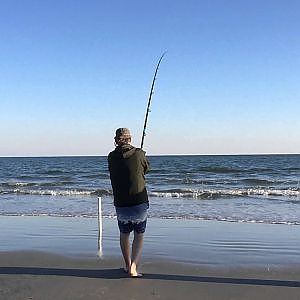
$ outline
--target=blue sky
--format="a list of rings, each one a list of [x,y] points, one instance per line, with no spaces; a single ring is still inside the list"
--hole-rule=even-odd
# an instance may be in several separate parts
[[[300,1],[219,0],[203,1],[158,1],[42,0],[11,1],[2,0],[0,4],[0,141],[0,156],[87,155],[106,155],[113,147],[113,138],[116,127],[129,127],[134,135],[133,144],[140,145],[145,110],[153,74],[158,59],[164,50],[168,52],[160,68],[155,88],[144,147],[148,154],[230,154],[253,153],[300,153],[300,84]]]

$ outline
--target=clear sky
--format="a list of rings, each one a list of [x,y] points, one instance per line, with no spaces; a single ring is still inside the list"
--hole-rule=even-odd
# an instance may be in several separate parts
[[[105,155],[114,148],[113,138],[116,127],[129,127],[132,131],[136,146],[140,143],[147,100],[156,63],[163,51],[168,52],[160,68],[155,88],[144,147],[148,154],[231,154],[254,153],[300,153],[300,0],[153,0],[149,1],[133,0],[50,0],[1,0],[0,8],[0,156],[87,155]]]

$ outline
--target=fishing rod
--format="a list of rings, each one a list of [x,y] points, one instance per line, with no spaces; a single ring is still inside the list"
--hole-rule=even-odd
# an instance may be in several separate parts
[[[145,119],[144,124],[142,137],[141,144],[141,149],[143,148],[144,140],[144,138],[146,134],[146,129],[147,125],[148,115],[150,111],[150,107],[151,101],[152,96],[155,82],[158,70],[161,62],[163,58],[166,53],[165,51],[160,58],[156,67],[153,79],[149,96],[148,102]]]

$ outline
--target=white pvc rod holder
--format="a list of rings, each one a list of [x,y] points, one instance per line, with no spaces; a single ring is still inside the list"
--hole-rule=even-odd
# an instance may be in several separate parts
[[[102,212],[102,204],[101,197],[98,197],[98,257],[101,258],[103,257],[103,229]]]

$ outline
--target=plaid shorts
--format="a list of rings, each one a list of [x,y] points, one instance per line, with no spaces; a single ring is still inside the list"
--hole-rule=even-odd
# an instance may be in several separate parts
[[[144,233],[146,228],[147,218],[147,212],[149,207],[149,203],[143,203],[138,205],[127,207],[116,207],[116,211],[118,222],[119,229],[121,233],[129,233],[133,231],[133,230],[138,233]]]

